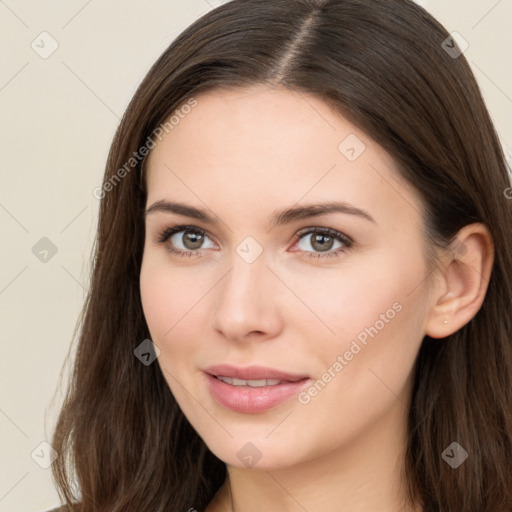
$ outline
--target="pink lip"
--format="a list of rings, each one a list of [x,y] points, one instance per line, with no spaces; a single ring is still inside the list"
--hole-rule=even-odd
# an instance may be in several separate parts
[[[236,412],[247,413],[259,413],[274,407],[300,392],[300,390],[310,383],[311,379],[307,376],[292,374],[269,368],[255,366],[244,368],[238,368],[227,365],[212,366],[206,370],[209,392],[215,400],[220,405]],[[259,387],[239,386],[234,386],[217,379],[215,375],[230,377],[247,380],[276,379],[284,381],[276,385]]]
[[[251,366],[243,368],[225,364],[210,367],[203,371],[214,376],[224,376],[247,380],[272,379],[276,379],[285,381],[294,382],[308,378],[308,376],[303,374],[292,374],[271,368],[259,366]]]

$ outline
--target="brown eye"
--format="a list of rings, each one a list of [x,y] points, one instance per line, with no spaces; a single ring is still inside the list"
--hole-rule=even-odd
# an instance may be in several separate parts
[[[301,251],[307,253],[307,257],[317,258],[322,257],[335,257],[340,255],[340,253],[345,252],[353,245],[353,241],[344,234],[329,228],[311,228],[298,234],[298,240],[297,245]],[[308,250],[308,245],[313,248],[313,251]],[[334,248],[338,250],[330,250]],[[307,239],[310,242],[306,243]]]
[[[172,253],[182,256],[194,256],[200,254],[200,249],[214,247],[213,243],[210,247],[203,247],[206,238],[210,239],[203,230],[194,226],[175,226],[164,230],[159,236],[157,240],[159,243],[166,244],[169,251]]]
[[[334,242],[334,238],[328,235],[321,233],[318,234],[314,234],[311,238],[311,246],[319,251],[326,251],[330,250],[333,246]]]
[[[185,233],[181,236],[181,240],[186,249],[194,250],[200,248],[202,244],[204,239],[204,235],[200,233],[193,231],[187,231],[185,230],[181,233]]]

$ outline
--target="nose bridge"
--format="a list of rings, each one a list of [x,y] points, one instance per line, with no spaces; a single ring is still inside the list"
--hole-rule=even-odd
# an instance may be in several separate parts
[[[226,278],[226,282],[221,292],[222,296],[221,299],[222,303],[229,304],[230,308],[236,308],[237,303],[245,308],[249,303],[254,308],[258,306],[258,289],[263,283],[267,281],[264,274],[269,271],[265,264],[265,258],[261,255],[253,261],[247,260],[242,256],[237,253],[232,255],[231,264],[231,270]]]
[[[254,246],[241,243],[231,257],[231,267],[222,284],[217,291],[217,297],[214,322],[215,328],[223,332],[227,337],[240,338],[252,331],[261,331],[266,332],[271,329],[270,316],[275,314],[275,304],[272,304],[272,298],[269,287],[270,283],[269,278],[271,274],[266,265],[266,260],[262,250],[258,255],[254,251]]]

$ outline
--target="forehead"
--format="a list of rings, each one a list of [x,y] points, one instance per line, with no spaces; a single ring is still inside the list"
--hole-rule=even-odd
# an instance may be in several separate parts
[[[148,203],[162,199],[185,198],[199,208],[230,205],[234,211],[251,218],[264,207],[288,206],[300,202],[342,200],[375,212],[374,217],[380,217],[390,222],[405,215],[418,220],[421,209],[419,198],[411,187],[400,178],[390,155],[372,139],[332,109],[316,95],[259,85],[245,88],[215,89],[195,96],[197,103],[156,145],[149,156],[147,168]]]

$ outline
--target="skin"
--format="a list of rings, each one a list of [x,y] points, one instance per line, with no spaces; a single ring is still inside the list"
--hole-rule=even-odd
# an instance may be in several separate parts
[[[443,253],[439,272],[426,276],[421,202],[415,191],[399,178],[392,158],[370,138],[314,96],[261,86],[211,91],[197,96],[198,105],[156,144],[149,157],[147,172],[147,208],[160,199],[179,201],[208,211],[218,222],[214,225],[170,212],[153,212],[146,215],[146,241],[140,277],[140,288],[144,312],[153,341],[160,351],[157,361],[182,411],[213,453],[228,465],[228,477],[207,511],[279,512],[340,510],[388,512],[422,510],[419,505],[409,506],[405,499],[405,481],[401,479],[413,364],[425,334],[443,339],[470,321],[482,304],[493,262],[492,239],[485,225],[475,224],[462,228],[457,238],[463,251]],[[222,362],[240,366],[257,364],[308,375],[315,383],[330,367],[334,377],[305,405],[295,397],[261,414],[244,414],[221,407],[209,394],[203,369]],[[341,200],[367,211],[376,222],[345,213],[332,213],[268,229],[273,212],[290,206]],[[353,245],[336,257],[307,258],[308,254],[325,255],[309,234],[297,241],[295,234],[307,227],[334,229],[353,239]],[[343,356],[360,333],[373,325],[397,302],[402,307],[338,372],[332,370],[339,355]],[[156,239],[165,228],[185,224],[196,226],[206,234],[202,246],[195,250],[183,231],[161,244]],[[235,250],[248,235],[255,239],[264,252],[249,264]],[[350,134],[365,144],[365,150],[352,162],[337,147]],[[243,462],[236,453],[250,441],[262,456],[253,467]],[[170,248],[197,251],[192,257],[181,257],[168,252]],[[323,246],[332,254],[343,244],[334,240]]]

